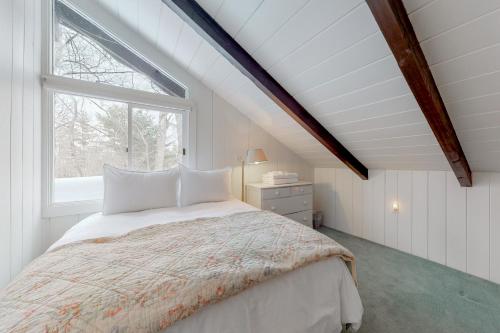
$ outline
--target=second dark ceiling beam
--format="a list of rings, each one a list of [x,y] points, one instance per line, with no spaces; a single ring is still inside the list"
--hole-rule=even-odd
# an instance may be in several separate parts
[[[404,76],[433,132],[461,186],[472,187],[472,177],[470,168],[434,79],[414,31],[404,6],[401,0],[366,0],[369,7],[376,21],[393,53]]]

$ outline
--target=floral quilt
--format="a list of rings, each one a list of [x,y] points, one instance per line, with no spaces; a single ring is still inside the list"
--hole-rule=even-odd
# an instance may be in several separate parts
[[[209,218],[150,226],[116,238],[100,238],[67,244],[44,254],[33,262],[0,293],[0,332],[160,332],[174,323],[193,314],[204,306],[215,303],[264,281],[314,262],[333,256],[339,256],[350,265],[351,271],[355,275],[354,257],[349,251],[331,239],[305,226],[270,212],[258,211],[235,214],[225,217]]]

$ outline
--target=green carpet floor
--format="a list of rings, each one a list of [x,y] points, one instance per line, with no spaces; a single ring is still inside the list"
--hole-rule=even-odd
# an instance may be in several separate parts
[[[324,227],[319,230],[334,239],[352,251],[357,259],[359,290],[365,311],[360,333],[436,333],[440,332],[465,333],[500,333],[500,286],[429,261]]]

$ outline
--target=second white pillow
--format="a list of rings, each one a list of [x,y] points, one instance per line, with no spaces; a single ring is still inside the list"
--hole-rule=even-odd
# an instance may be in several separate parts
[[[228,168],[208,171],[193,170],[181,165],[180,168],[180,206],[186,206],[198,203],[224,201],[232,199],[231,190],[231,177],[232,169]]]

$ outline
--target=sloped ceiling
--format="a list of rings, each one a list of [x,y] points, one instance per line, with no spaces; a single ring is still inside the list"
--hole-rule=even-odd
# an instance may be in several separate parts
[[[406,6],[411,21],[453,123],[458,136],[472,170],[477,171],[500,171],[500,0],[459,0],[417,1],[407,0]]]
[[[362,0],[198,0],[199,4],[265,68],[317,119],[368,168],[387,168],[448,170],[449,166],[401,73],[366,3]],[[500,170],[500,77],[499,46],[500,12],[493,11],[500,6],[500,0],[406,0],[405,4],[425,54],[428,60],[473,170]],[[315,166],[340,166],[340,161],[336,158],[280,109],[251,82],[159,0],[95,0],[170,55],[207,85],[287,146]]]

